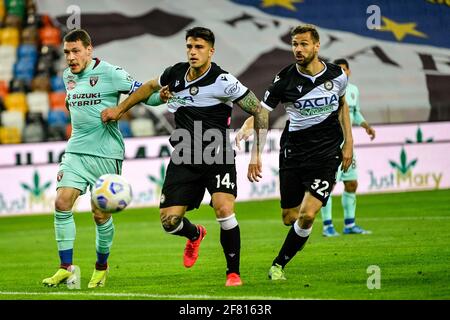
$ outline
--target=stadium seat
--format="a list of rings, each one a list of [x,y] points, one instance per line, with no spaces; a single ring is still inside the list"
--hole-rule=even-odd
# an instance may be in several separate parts
[[[21,132],[18,128],[12,127],[14,128],[6,127],[0,127],[0,143],[3,144],[16,144],[21,143]]]
[[[52,91],[56,92],[61,91],[61,92],[65,92],[65,87],[64,82],[61,76],[57,75],[53,76],[52,75],[50,82]]]
[[[49,98],[47,93],[42,91],[35,91],[37,92],[32,92],[27,94],[27,100],[28,108],[29,112],[38,112],[42,113],[43,117],[46,119],[50,108],[49,105]]]
[[[64,92],[50,92],[49,95],[50,106],[52,110],[62,110],[66,112],[68,111],[66,107],[65,98],[66,100],[66,93]]]
[[[8,14],[14,15],[21,18],[22,20],[25,16],[26,12],[26,0],[8,0],[6,1],[5,2],[6,6],[6,10]]]
[[[4,80],[0,80],[0,97],[3,98],[8,94],[8,82]]]
[[[35,47],[38,43],[38,31],[36,27],[32,25],[25,27],[22,31],[22,43],[24,44],[35,45]]]
[[[45,141],[45,129],[43,125],[38,123],[34,123],[27,125],[24,129],[22,133],[22,141],[26,143],[30,143],[41,142]]]
[[[9,91],[12,93],[13,92],[28,92],[29,90],[29,85],[22,79],[17,79],[13,78],[10,82],[9,89],[10,87]]]
[[[42,28],[39,30],[39,37],[43,46],[50,46],[59,47],[61,43],[61,31],[57,28],[51,26],[47,26]]]
[[[6,14],[5,5],[4,6],[4,1],[0,1],[0,22],[3,21]]]
[[[51,110],[53,111],[49,111],[48,115],[48,119],[47,119],[49,127],[60,127],[64,129],[64,135],[62,136],[65,136],[65,129],[68,122],[68,115],[64,112],[60,110]]]
[[[14,66],[14,77],[18,79],[22,79],[26,81],[29,85],[31,82],[34,76],[35,70],[35,61],[25,58],[26,59],[22,59],[18,60]]]
[[[2,61],[2,65],[3,64],[7,62],[10,64],[13,64],[16,60],[16,47],[10,45],[6,45],[2,44],[1,46],[0,44],[0,60]]]
[[[51,91],[50,82],[50,80],[48,76],[42,75],[37,75],[32,81],[31,86],[31,90],[34,91],[44,91],[48,92]]]
[[[24,113],[28,111],[25,93],[21,92],[14,92],[12,93],[11,93],[6,96],[4,101],[6,109],[12,111],[18,111]]]
[[[0,81],[4,81],[8,83],[12,80],[14,76],[13,73],[13,66],[15,65],[9,65],[5,63],[2,62],[0,65]]]
[[[0,42],[3,45],[9,45],[17,48],[20,43],[20,34],[18,29],[16,28],[7,27],[2,30]]]
[[[134,137],[151,136],[155,135],[155,130],[153,122],[149,119],[143,118],[139,118],[131,120],[130,124],[132,133]]]
[[[19,111],[10,111],[9,110],[1,112],[1,122],[2,126],[7,127],[13,127],[18,128],[20,132],[22,131],[25,125],[25,118],[24,113],[23,113]]]
[[[19,60],[26,59],[32,60],[32,61],[36,62],[38,59],[38,51],[36,46],[35,45],[27,44],[22,44],[17,48],[18,58]]]
[[[53,127],[49,127],[47,133],[47,141],[60,141],[65,140],[65,136],[66,134],[65,130],[67,130],[63,127],[55,126]]]
[[[126,120],[120,120],[119,123],[119,129],[122,134],[122,135],[125,139],[127,137],[131,137],[133,136],[132,131],[130,126],[130,122]]]

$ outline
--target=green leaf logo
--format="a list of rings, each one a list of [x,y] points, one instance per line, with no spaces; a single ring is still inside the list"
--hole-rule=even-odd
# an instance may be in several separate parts
[[[164,163],[162,163],[160,169],[160,176],[159,178],[151,175],[148,175],[149,180],[155,184],[159,187],[162,188],[164,181],[166,172],[164,171],[166,170],[165,167]]]
[[[51,181],[49,181],[40,186],[40,177],[37,171],[34,172],[33,180],[33,184],[29,185],[25,183],[21,182],[21,187],[25,190],[30,192],[30,193],[33,197],[38,198],[43,196],[45,191],[50,187],[51,183]]]
[[[413,141],[409,139],[406,139],[406,143],[410,143],[408,144],[415,143],[429,143],[433,142],[433,138],[428,138],[424,140],[422,131],[420,127],[418,127],[416,134],[416,141]]]
[[[407,156],[405,151],[403,147],[400,154],[400,163],[396,163],[395,161],[389,160],[389,162],[392,168],[396,169],[403,175],[404,175],[417,164],[418,159],[415,159],[408,163]]]

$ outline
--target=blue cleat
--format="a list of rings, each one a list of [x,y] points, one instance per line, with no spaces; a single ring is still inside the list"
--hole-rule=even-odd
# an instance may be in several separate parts
[[[343,232],[343,234],[370,234],[373,232],[371,231],[362,229],[362,228],[357,225],[353,225],[355,226],[348,228],[344,227]]]
[[[323,236],[328,237],[333,237],[341,235],[335,230],[335,229],[333,225],[332,224],[323,228],[323,233],[322,231]]]

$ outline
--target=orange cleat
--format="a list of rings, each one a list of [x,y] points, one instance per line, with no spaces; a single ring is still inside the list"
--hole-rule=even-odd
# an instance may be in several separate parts
[[[201,225],[197,225],[198,230],[200,235],[197,239],[192,241],[188,239],[186,245],[184,252],[184,267],[189,268],[193,266],[197,260],[199,253],[199,249],[201,241],[203,240],[207,233],[205,228]]]

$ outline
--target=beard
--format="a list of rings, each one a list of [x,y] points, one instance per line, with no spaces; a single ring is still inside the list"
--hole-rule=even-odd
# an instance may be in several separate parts
[[[316,55],[312,54],[308,57],[304,57],[302,61],[301,61],[297,59],[297,61],[296,62],[298,66],[299,64],[299,66],[304,68],[308,66],[314,58],[315,56]]]

